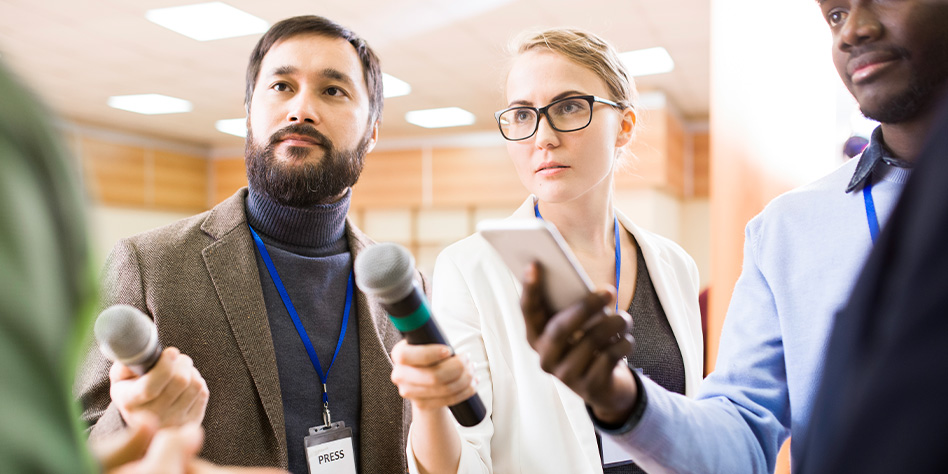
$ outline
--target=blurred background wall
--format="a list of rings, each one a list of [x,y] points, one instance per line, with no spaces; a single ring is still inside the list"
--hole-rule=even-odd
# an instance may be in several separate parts
[[[484,136],[459,136],[426,144],[424,140],[386,145],[384,137],[377,148],[367,156],[365,169],[354,191],[350,215],[357,225],[378,241],[396,241],[414,251],[419,267],[430,275],[436,255],[444,247],[474,232],[477,223],[482,219],[506,217],[529,195],[518,180],[501,139],[492,133]],[[209,209],[247,184],[242,151],[216,156],[172,142],[72,126],[66,138],[80,164],[83,180],[90,199],[99,257],[103,258],[118,239]],[[709,277],[708,218],[708,179],[709,135],[705,124],[692,125],[690,131],[678,113],[666,105],[644,112],[636,139],[630,147],[631,156],[616,179],[617,205],[641,225],[680,242],[699,262],[704,285]]]

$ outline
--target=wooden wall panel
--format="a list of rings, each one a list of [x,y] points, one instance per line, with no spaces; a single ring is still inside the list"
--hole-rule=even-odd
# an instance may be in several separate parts
[[[488,148],[471,148],[435,149],[432,153],[432,205],[446,207],[471,205],[476,206],[499,206],[519,204],[529,194],[519,180],[505,147],[490,147]]]
[[[146,188],[147,179],[146,174],[146,153],[143,148],[102,141],[86,137],[81,139],[78,147],[81,151],[84,177],[88,191],[94,200],[107,204],[131,206],[146,206],[151,196],[151,190]]]
[[[692,135],[693,155],[693,197],[706,198],[710,195],[710,183],[709,179],[710,167],[710,134],[707,132],[697,132]]]
[[[640,116],[633,139],[626,147],[626,153],[615,176],[615,182],[617,189],[635,189],[652,188],[667,189],[667,160],[668,112],[664,109],[656,109],[648,111]]]
[[[203,157],[162,151],[154,151],[152,160],[153,172],[154,196],[153,204],[157,207],[171,209],[190,211],[200,211],[206,209],[208,202],[208,191],[209,161]]]
[[[210,168],[212,185],[211,196],[211,207],[233,195],[236,191],[242,187],[247,186],[247,181],[245,163],[243,157],[231,158],[216,159],[212,160]]]
[[[382,238],[395,227],[382,216],[389,216],[410,232],[403,243],[417,253],[420,268],[430,269],[437,254],[444,246],[474,231],[476,222],[485,217],[505,217],[521,203],[528,193],[519,180],[505,146],[454,148],[418,148],[406,150],[380,150],[367,155],[365,169],[354,190],[351,215],[362,222],[364,229],[377,229],[369,235]],[[203,157],[200,150],[140,137],[126,137],[119,134],[87,134],[81,130],[67,135],[68,142],[83,165],[85,183],[95,203],[152,211],[167,210],[190,214],[207,209],[226,199],[247,183],[244,156]],[[619,193],[629,190],[666,192],[671,201],[682,197],[684,147],[689,143],[677,114],[664,109],[650,110],[628,149],[633,156],[617,173],[616,184]],[[673,213],[656,211],[649,221],[654,228],[669,230],[673,237],[678,234],[677,223],[669,228]],[[649,201],[637,201],[635,206],[651,208],[657,204]],[[698,142],[707,148],[707,140]]]
[[[686,138],[683,124],[676,114],[666,112],[665,122],[666,126],[664,162],[665,160],[665,182],[666,190],[679,197],[686,196],[685,187],[686,175],[691,173],[692,169],[686,169],[685,162],[685,152]]]
[[[117,143],[77,133],[68,135],[68,142],[83,162],[85,182],[93,199],[105,204],[192,211],[206,209],[222,201],[247,184],[243,156],[209,159],[192,153],[171,152],[144,142],[140,146]],[[354,193],[353,206],[356,211],[369,208],[492,207],[508,207],[517,205],[527,193],[520,183],[504,146],[481,148],[446,148],[376,151],[366,156],[366,166]],[[684,147],[689,141],[679,118],[672,110],[661,108],[650,110],[641,117],[634,140],[628,146],[629,155],[616,173],[616,189],[661,189],[683,198],[685,178]],[[707,152],[696,154],[699,172],[704,172]],[[702,189],[697,195],[706,194],[706,178],[699,176],[694,179]],[[707,149],[707,140],[694,141]]]
[[[353,188],[352,208],[377,208],[410,207],[422,205],[422,153],[418,150],[408,150],[406,151],[379,151],[368,154],[365,159],[365,166],[357,184]]]

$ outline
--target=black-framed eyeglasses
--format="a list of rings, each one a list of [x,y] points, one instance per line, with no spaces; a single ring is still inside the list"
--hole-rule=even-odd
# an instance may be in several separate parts
[[[618,103],[592,95],[565,97],[552,102],[544,107],[538,108],[526,106],[517,106],[508,108],[495,113],[495,117],[501,132],[505,139],[512,141],[524,140],[533,136],[538,129],[540,114],[544,115],[553,129],[560,132],[568,132],[577,131],[587,127],[591,122],[593,114],[593,104],[597,102],[612,106],[618,109],[622,108]]]

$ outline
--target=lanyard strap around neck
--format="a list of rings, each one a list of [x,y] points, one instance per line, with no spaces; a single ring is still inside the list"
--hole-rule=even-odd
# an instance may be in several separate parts
[[[621,253],[620,232],[617,217],[614,216],[614,228],[615,250],[614,252],[615,256],[615,277],[616,299],[615,309],[618,313],[618,299],[619,287],[621,272]],[[538,204],[535,203],[534,208],[535,212],[535,216],[539,219],[543,220],[542,216],[538,208]]]
[[[270,276],[279,293],[287,311],[290,316],[321,382],[323,387],[323,400],[324,408],[328,413],[328,399],[327,380],[329,372],[340,351],[347,329],[353,294],[353,273],[350,268],[347,285],[345,306],[341,330],[330,365],[324,373],[318,357],[309,337],[304,328],[296,310],[292,303],[283,283],[263,242],[251,226],[250,230],[258,250],[268,270]]]
[[[879,223],[874,204],[874,201],[871,192],[872,184],[869,180],[863,188],[863,194],[869,229],[872,242],[875,243],[879,233]]]

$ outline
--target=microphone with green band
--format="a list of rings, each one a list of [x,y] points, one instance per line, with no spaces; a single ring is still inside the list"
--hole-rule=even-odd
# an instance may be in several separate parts
[[[450,347],[433,318],[423,293],[413,279],[414,271],[414,260],[409,251],[398,244],[390,243],[381,243],[362,250],[357,257],[354,264],[355,279],[359,288],[368,295],[376,298],[388,313],[391,321],[410,344],[442,344]],[[476,394],[468,399],[449,408],[461,426],[473,426],[481,422],[485,416],[486,411],[480,397]]]

